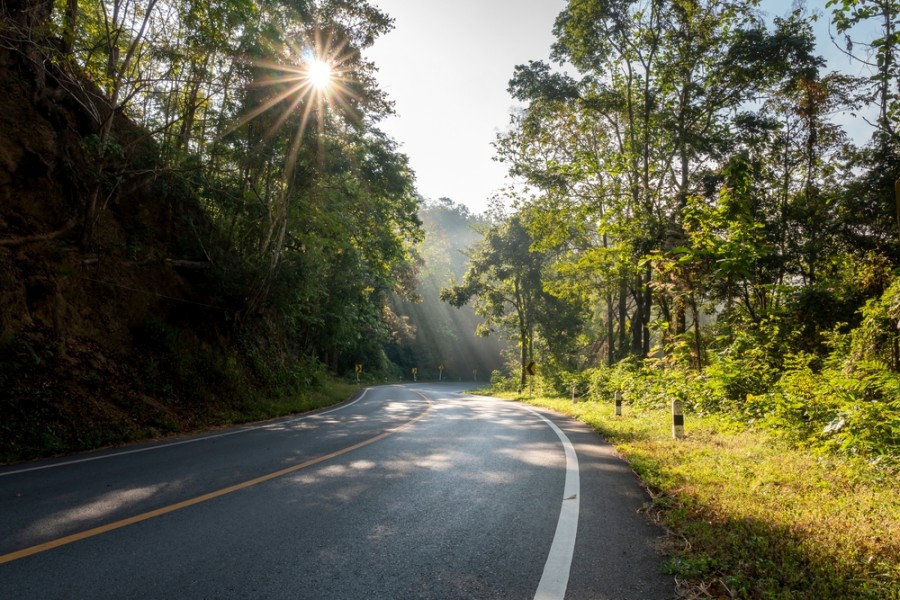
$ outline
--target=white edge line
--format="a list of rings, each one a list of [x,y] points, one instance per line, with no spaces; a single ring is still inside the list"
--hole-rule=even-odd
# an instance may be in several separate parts
[[[260,425],[246,427],[217,434],[171,442],[157,445],[94,456],[42,465],[9,471],[0,472],[0,477],[8,476],[90,462],[162,449],[225,437],[271,427],[287,423],[291,423],[320,416],[348,408],[363,399],[370,388],[365,388],[359,397],[350,402],[331,409],[284,420],[280,420],[275,423],[268,422]]]
[[[535,600],[563,600],[566,592],[573,557],[579,517],[580,503],[580,482],[578,458],[571,442],[563,431],[553,422],[538,412],[527,406],[525,408],[540,418],[556,433],[564,448],[566,460],[566,472],[561,510],[555,533],[539,584],[534,597]]]

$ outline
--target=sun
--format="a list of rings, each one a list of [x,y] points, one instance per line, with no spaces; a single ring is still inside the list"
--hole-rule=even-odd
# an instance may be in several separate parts
[[[271,110],[278,112],[263,139],[268,140],[299,110],[299,123],[286,164],[293,165],[300,145],[308,126],[312,122],[316,125],[320,134],[324,133],[326,122],[338,115],[353,112],[353,101],[358,98],[353,89],[351,76],[356,53],[346,49],[344,44],[333,45],[331,38],[323,39],[321,35],[316,35],[313,43],[304,48],[291,47],[290,56],[285,56],[277,62],[265,60],[253,61],[263,75],[249,84],[252,88],[269,91],[260,93],[260,102],[232,124],[228,131],[232,131]]]
[[[306,77],[310,85],[321,92],[326,90],[331,87],[333,74],[332,67],[328,62],[317,59],[312,59],[307,62]]]

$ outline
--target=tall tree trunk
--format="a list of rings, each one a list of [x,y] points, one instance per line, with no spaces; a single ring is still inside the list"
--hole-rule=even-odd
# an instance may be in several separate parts
[[[703,363],[702,340],[698,306],[693,292],[690,297],[690,302],[693,320],[694,342],[695,366],[698,372],[702,369]]]
[[[687,324],[686,319],[686,312],[685,303],[680,294],[675,301],[675,332],[676,336],[683,335],[686,331]]]
[[[527,383],[528,340],[528,327],[527,322],[526,307],[520,280],[517,276],[514,282],[514,302],[517,315],[519,333],[520,355],[520,393],[525,390]]]
[[[616,346],[615,341],[615,329],[614,318],[615,314],[614,307],[614,300],[612,292],[608,291],[606,296],[607,310],[607,338],[608,342],[607,363],[609,367],[613,366],[615,358],[615,350]]]
[[[626,324],[628,320],[627,307],[627,297],[628,289],[626,276],[623,274],[620,284],[619,291],[619,313],[618,328],[619,332],[618,336],[619,340],[618,346],[620,354],[624,355],[627,347],[627,333]]]
[[[520,310],[519,317],[519,332],[521,352],[520,353],[520,392],[525,391],[527,384],[528,343],[528,335],[523,316]]]
[[[632,342],[631,349],[633,354],[637,356],[641,356],[643,347],[643,331],[644,309],[643,281],[641,272],[638,269],[635,274],[635,280],[634,297],[636,305],[631,324]]]
[[[645,266],[646,276],[643,292],[644,298],[643,307],[644,307],[641,324],[642,338],[642,349],[641,356],[646,357],[649,355],[651,346],[650,327],[650,319],[652,307],[652,290],[650,285],[652,277],[652,268],[649,263]]]

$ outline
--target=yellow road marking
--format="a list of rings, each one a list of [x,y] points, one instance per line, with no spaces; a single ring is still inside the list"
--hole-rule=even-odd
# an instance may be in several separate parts
[[[411,420],[400,426],[358,443],[334,452],[240,483],[170,505],[94,528],[6,554],[0,556],[0,564],[8,563],[22,558],[40,553],[157,517],[217,498],[241,490],[293,473],[353,451],[376,442],[407,428],[426,416],[434,405],[426,398],[428,406],[424,411]]]

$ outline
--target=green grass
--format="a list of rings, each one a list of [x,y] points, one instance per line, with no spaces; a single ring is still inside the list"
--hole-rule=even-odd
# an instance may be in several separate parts
[[[102,417],[79,415],[75,417],[48,400],[42,404],[33,402],[28,406],[27,419],[20,419],[11,425],[6,420],[0,419],[0,465],[94,449],[201,431],[207,429],[258,421],[307,412],[339,403],[351,397],[362,386],[331,378],[325,378],[315,389],[277,395],[244,389],[244,393],[215,401],[206,401],[176,413],[172,407],[148,397],[143,400],[134,394],[120,397],[116,416],[108,411]]]
[[[670,531],[665,569],[676,577],[682,598],[823,599],[900,599],[900,483],[895,474],[879,472],[858,460],[817,456],[790,447],[766,432],[741,428],[719,417],[686,416],[686,438],[673,440],[669,413],[656,410],[637,412],[626,406],[624,417],[615,417],[613,405],[548,398],[519,399],[564,413],[586,422],[611,441],[645,483],[653,499],[650,513]]]
[[[363,386],[336,380],[329,380],[317,389],[276,399],[262,399],[248,400],[240,405],[224,409],[213,415],[214,425],[244,423],[302,413],[336,404],[348,399]]]

